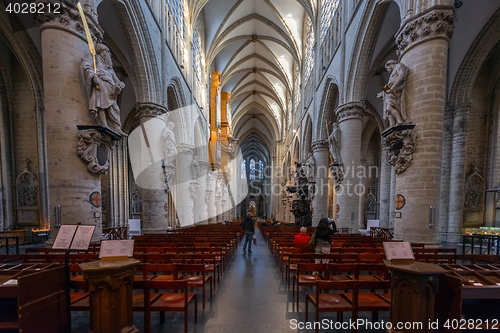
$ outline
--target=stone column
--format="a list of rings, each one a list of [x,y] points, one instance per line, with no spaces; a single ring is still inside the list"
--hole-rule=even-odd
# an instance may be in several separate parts
[[[80,72],[81,59],[89,55],[89,50],[86,39],[77,10],[66,3],[61,3],[61,14],[58,15],[58,19],[40,14],[36,17],[36,21],[39,26],[41,41],[41,56],[43,69],[44,101],[44,110],[46,138],[47,166],[48,200],[51,234],[51,238],[48,243],[52,243],[58,231],[55,221],[55,205],[61,205],[61,219],[60,224],[84,224],[96,226],[92,241],[99,241],[102,237],[101,202],[101,175],[88,170],[87,165],[77,154],[77,146],[79,142],[79,131],[75,125],[93,125],[87,102],[87,97],[82,94],[84,90]],[[91,33],[97,41],[102,39],[102,30],[94,18],[86,15],[91,27]]]
[[[449,40],[452,34],[454,20],[452,7],[440,6],[426,10],[404,23],[396,35],[396,42],[399,48],[400,62],[406,65],[409,70],[405,95],[407,115],[415,125],[414,132],[416,136],[416,149],[414,153],[412,162],[406,170],[397,175],[396,193],[404,195],[407,204],[400,210],[402,217],[395,222],[395,237],[406,241],[415,242],[438,243],[438,228],[432,228],[428,227],[429,211],[429,206],[435,206],[437,217],[439,214],[442,155],[443,125],[444,111],[446,99],[446,75]]]
[[[393,168],[391,167],[390,187],[389,208],[389,228],[394,228],[395,222],[395,206],[396,186],[396,178],[397,178]]]
[[[315,172],[314,179],[316,183],[315,186],[315,191],[312,203],[312,205],[314,212],[312,216],[312,225],[316,227],[322,217],[328,217],[328,200],[329,186],[328,182],[329,164],[329,155],[328,144],[324,141],[317,141],[312,143],[312,149],[315,162]]]
[[[216,223],[216,206],[215,199],[216,183],[218,175],[218,171],[209,169],[207,173],[207,179],[206,196],[205,197],[207,205],[207,217],[208,223]]]
[[[223,211],[222,210],[222,189],[223,179],[219,177],[223,174],[219,173],[217,178],[215,182],[215,201],[216,211],[215,209],[216,216],[215,221],[216,223],[221,222],[222,217],[221,215]]]
[[[389,163],[389,156],[386,151],[381,151],[381,169],[380,176],[379,203],[380,201],[379,215],[380,227],[389,227],[390,205],[391,183],[391,171],[392,167]]]
[[[358,233],[358,227],[359,223],[358,218],[359,202],[360,198],[363,194],[361,187],[360,181],[357,177],[358,168],[360,165],[362,119],[364,111],[364,104],[357,102],[353,102],[339,106],[335,112],[341,133],[340,146],[344,173],[342,182],[336,185],[338,188],[336,201],[339,206],[339,215],[337,225],[338,228],[352,228],[352,233]]]
[[[153,163],[146,168],[139,174],[132,168],[133,173],[142,201],[142,220],[143,232],[148,233],[154,233],[165,232],[167,229],[167,220],[165,206],[168,202],[167,198],[168,196],[166,188],[164,171],[162,168],[161,158],[163,153],[158,154],[156,158],[152,156],[154,152],[146,147],[141,147],[140,156],[135,156],[135,151],[130,151],[131,158],[136,159],[142,158],[144,161]],[[149,148],[162,151],[161,132],[159,128],[155,133],[146,131],[148,121],[161,121],[163,126],[165,114],[167,110],[163,107],[153,103],[143,102],[137,104],[135,110],[139,114],[141,135],[146,134]],[[136,149],[136,147],[130,147]]]
[[[195,221],[198,221],[198,223],[204,224],[208,223],[207,218],[207,207],[206,194],[208,189],[207,184],[207,176],[210,169],[210,164],[207,162],[203,162],[199,161],[199,177],[198,179],[199,187],[197,191],[197,197],[195,200]]]
[[[456,107],[454,111],[453,138],[450,176],[449,207],[449,213],[447,229],[447,242],[451,242],[458,243],[462,241],[462,235],[461,228],[463,224],[465,199],[464,190],[464,185],[466,181],[467,141],[467,134],[470,106],[467,104],[463,104]]]
[[[194,224],[194,202],[192,193],[193,189],[191,181],[192,181],[191,168],[195,147],[191,145],[178,143],[177,146],[178,153],[176,163],[176,200],[175,204],[179,221],[182,227]]]

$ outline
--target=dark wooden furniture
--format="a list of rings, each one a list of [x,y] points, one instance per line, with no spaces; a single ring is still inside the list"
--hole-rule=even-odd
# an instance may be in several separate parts
[[[122,260],[101,260],[88,262],[79,264],[88,282],[90,296],[90,330],[94,333],[134,333],[139,331],[133,324],[133,312],[132,289],[136,269],[140,262],[134,259],[126,259]]]
[[[65,286],[65,270],[63,265],[55,267],[51,265],[46,268],[39,266],[33,269],[27,267],[18,271],[15,266],[0,272],[0,331],[31,333],[46,332],[62,333],[71,331],[67,308],[67,296]]]
[[[500,324],[498,314],[498,302],[500,299],[500,268],[493,265],[473,265],[475,264],[461,265],[444,265],[448,270],[448,274],[444,275],[440,284],[440,288],[436,297],[436,318],[442,323],[447,323],[450,325],[442,331],[449,332],[460,332],[460,328],[471,328],[471,326],[464,326],[464,323],[471,325],[476,330],[498,329]]]
[[[390,260],[384,260],[385,263],[392,275],[391,284],[391,306],[390,319],[395,328],[397,323],[420,323],[423,325],[418,330],[402,328],[399,332],[431,332],[434,330],[426,324],[430,321],[434,321],[435,311],[435,303],[436,293],[438,289],[440,276],[444,275],[448,272],[439,266],[434,264],[425,263],[416,261],[412,263],[395,265]]]
[[[8,240],[12,240],[15,242],[16,254],[19,254],[19,236],[17,235],[3,235],[1,236],[0,237],[0,244],[3,246],[5,246],[5,254],[9,254],[11,252],[10,249],[10,241]]]

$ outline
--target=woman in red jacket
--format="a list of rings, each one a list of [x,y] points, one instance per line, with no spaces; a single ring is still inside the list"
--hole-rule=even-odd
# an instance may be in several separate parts
[[[310,235],[307,234],[307,228],[303,227],[300,228],[300,233],[294,236],[294,245],[306,245],[308,244],[310,239]]]

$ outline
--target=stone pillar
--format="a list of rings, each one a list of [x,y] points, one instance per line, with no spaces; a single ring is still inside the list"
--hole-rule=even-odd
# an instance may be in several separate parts
[[[392,167],[389,163],[389,156],[386,151],[381,151],[381,166],[380,179],[379,200],[380,204],[379,211],[379,222],[380,227],[389,227],[390,206],[391,184],[391,171]]]
[[[141,158],[146,161],[153,161],[153,163],[138,175],[136,170],[132,169],[133,173],[142,201],[142,222],[143,232],[148,233],[155,233],[166,232],[167,228],[167,221],[165,205],[168,201],[164,174],[161,161],[162,153],[156,158],[153,157],[153,152],[145,147],[141,147],[140,156],[135,156],[133,151],[130,152],[131,158],[136,159]],[[157,134],[152,132],[147,133],[146,129],[148,121],[161,121],[163,126],[166,109],[162,106],[147,102],[143,102],[136,105],[135,110],[139,115],[141,127],[141,134],[146,133],[149,145],[151,149],[155,148],[161,150],[161,133],[159,129]]]
[[[358,227],[359,223],[358,219],[359,201],[364,192],[360,188],[361,187],[360,181],[357,177],[358,168],[360,163],[362,120],[365,104],[354,102],[339,106],[335,112],[341,133],[340,146],[344,173],[342,182],[336,185],[338,188],[336,201],[339,206],[339,217],[336,223],[338,228],[352,228],[352,233],[358,233]]]
[[[208,189],[207,184],[207,176],[210,169],[210,164],[207,162],[203,162],[199,161],[199,177],[198,179],[199,187],[197,191],[197,196],[195,200],[195,221],[204,224],[208,223],[207,218],[207,207],[206,194]]]
[[[442,154],[443,126],[444,111],[446,99],[446,71],[447,67],[449,39],[452,35],[454,18],[452,7],[441,6],[426,10],[419,15],[404,23],[396,35],[396,42],[398,46],[400,55],[400,62],[407,66],[409,70],[405,95],[409,119],[415,124],[414,132],[416,136],[416,147],[411,164],[406,170],[397,175],[396,193],[403,195],[406,199],[406,205],[400,210],[402,217],[395,222],[395,237],[406,241],[415,242],[438,243],[438,228],[429,228],[428,223],[430,206],[434,206],[439,217]]]
[[[315,185],[315,191],[312,203],[312,205],[314,212],[312,216],[312,225],[316,227],[322,217],[328,217],[328,200],[329,186],[328,182],[329,166],[329,155],[328,144],[324,141],[317,141],[312,143],[312,149],[315,162],[315,173],[314,177]]]
[[[36,21],[39,26],[41,41],[41,55],[43,70],[44,113],[46,128],[47,177],[48,191],[47,195],[50,219],[51,237],[48,243],[52,243],[59,229],[56,225],[54,212],[56,205],[61,205],[61,221],[57,222],[64,224],[84,224],[96,226],[92,241],[99,241],[102,237],[101,202],[101,175],[88,170],[87,165],[77,154],[77,146],[79,142],[79,131],[75,125],[93,125],[87,102],[87,97],[82,94],[84,90],[80,72],[81,59],[89,55],[89,48],[76,9],[65,3],[61,5],[61,14],[57,16],[65,19],[58,19],[40,14],[36,17]],[[97,41],[102,39],[102,30],[92,16],[86,18],[92,25],[91,33]]]
[[[453,242],[458,243],[462,241],[462,235],[461,228],[463,224],[465,200],[464,191],[464,185],[466,181],[467,141],[467,134],[469,114],[470,107],[467,103],[456,107],[454,111],[453,137],[450,177],[449,206],[449,213],[447,229],[447,242]]]
[[[390,187],[389,208],[389,228],[394,228],[395,222],[395,206],[396,186],[396,178],[397,178],[393,168],[391,167]]]
[[[216,211],[215,209],[216,217],[214,222],[218,223],[222,221],[222,212],[223,214],[222,207],[222,189],[223,179],[219,178],[221,177],[221,173],[219,173],[217,178],[215,182],[216,183],[215,188],[215,201]]]
[[[194,206],[192,181],[191,168],[194,152],[194,146],[187,144],[182,144],[178,143],[177,146],[178,153],[176,163],[176,200],[175,204],[180,224],[184,227],[184,226],[194,225]]]
[[[207,217],[208,223],[216,223],[216,208],[215,199],[216,183],[218,175],[218,171],[209,169],[207,173],[207,179],[206,196],[205,197],[207,205]]]
[[[439,216],[439,224],[438,226],[439,242],[447,242],[448,222],[449,215],[450,187],[450,176],[452,160],[453,138],[454,107],[449,106],[445,109],[444,122],[443,145],[442,157],[443,163],[442,162],[441,185],[441,192]]]

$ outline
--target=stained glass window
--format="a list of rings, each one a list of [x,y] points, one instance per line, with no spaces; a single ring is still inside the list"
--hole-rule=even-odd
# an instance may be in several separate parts
[[[262,161],[260,159],[259,162],[259,167],[258,165],[259,170],[258,177],[259,179],[263,179],[264,177],[264,166]]]
[[[306,41],[304,56],[304,78],[303,83],[307,83],[311,74],[313,66],[314,60],[313,50],[315,42],[315,38],[314,34],[313,25],[311,19],[307,16],[304,32],[304,34]]]
[[[184,0],[167,0],[167,5],[172,14],[174,20],[177,27],[178,27],[181,37],[182,38],[184,38]]]
[[[200,19],[197,19],[193,33],[192,47],[193,49],[193,71],[200,85],[202,81],[202,42],[201,38],[202,28],[202,24]]]
[[[241,164],[241,179],[246,179],[246,160],[243,160]]]
[[[321,4],[321,35],[320,40],[322,44],[324,40],[332,23],[333,17],[337,10],[339,4],[339,0],[323,0]]]
[[[249,167],[250,167],[249,178],[251,180],[255,180],[255,160],[253,158],[250,160]]]

